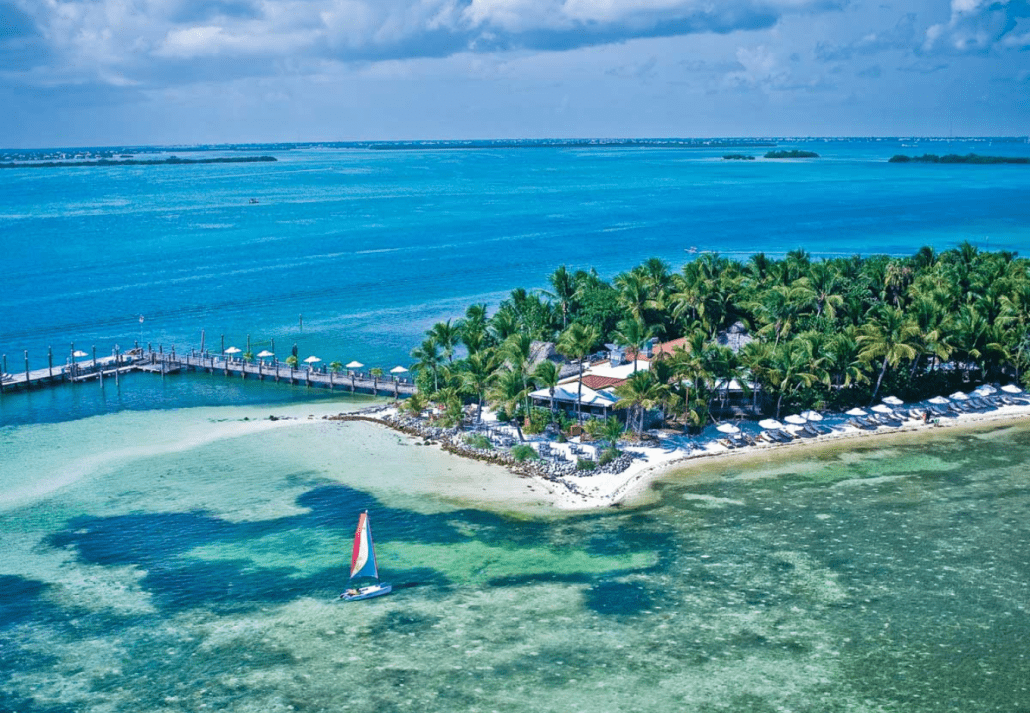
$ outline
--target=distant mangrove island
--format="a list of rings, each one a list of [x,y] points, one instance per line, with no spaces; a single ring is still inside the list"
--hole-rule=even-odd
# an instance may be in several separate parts
[[[925,154],[921,156],[896,155],[889,159],[889,163],[906,163],[910,162],[921,163],[964,164],[978,164],[982,165],[993,164],[1030,164],[1030,158],[1024,157],[986,156],[971,153],[966,155],[949,154],[941,156],[933,154]]]
[[[807,158],[819,158],[819,154],[815,152],[795,149],[796,150],[776,150],[770,151],[765,154],[764,158],[769,159],[784,159]]]
[[[727,154],[722,157],[724,161],[725,160],[755,160],[755,157],[752,155],[738,154]]]
[[[93,160],[69,161],[30,161],[15,163],[0,163],[0,168],[46,168],[126,166],[179,165],[207,164],[272,162],[278,161],[273,156],[226,157],[193,159],[186,159],[172,156],[165,159],[112,159],[104,158]]]

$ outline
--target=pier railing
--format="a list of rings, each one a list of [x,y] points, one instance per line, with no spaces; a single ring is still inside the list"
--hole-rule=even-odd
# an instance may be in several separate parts
[[[0,392],[93,380],[118,379],[120,375],[130,371],[140,371],[165,375],[181,372],[198,371],[246,379],[271,380],[299,386],[324,388],[376,395],[391,395],[397,398],[412,395],[417,390],[411,379],[388,376],[375,376],[367,372],[351,370],[343,374],[328,369],[305,366],[292,366],[276,361],[249,361],[192,350],[184,354],[177,354],[174,349],[170,351],[137,348],[128,352],[91,360],[71,361],[65,364],[38,369],[29,369],[27,355],[25,371],[2,374]]]
[[[189,371],[205,371],[209,373],[221,373],[228,377],[252,378],[312,387],[317,387],[377,395],[410,396],[417,390],[412,380],[387,376],[379,377],[360,371],[350,370],[346,373],[338,373],[328,369],[306,366],[290,366],[278,361],[247,360],[194,351],[183,354],[151,350],[143,353],[144,361],[139,368],[146,371],[161,373],[173,373],[180,370]]]

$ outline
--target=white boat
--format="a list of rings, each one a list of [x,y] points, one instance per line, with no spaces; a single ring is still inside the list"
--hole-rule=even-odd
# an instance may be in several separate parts
[[[350,579],[350,588],[340,595],[341,599],[348,601],[357,601],[387,594],[392,591],[392,585],[380,581],[375,554],[374,545],[368,514],[366,510],[359,517],[353,546]]]

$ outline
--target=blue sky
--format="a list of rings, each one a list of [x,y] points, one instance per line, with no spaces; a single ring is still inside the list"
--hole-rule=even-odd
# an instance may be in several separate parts
[[[429,138],[916,135],[1024,135],[1030,133],[1030,8],[1028,0],[872,1],[860,0],[0,0],[0,147],[32,147],[128,144]]]

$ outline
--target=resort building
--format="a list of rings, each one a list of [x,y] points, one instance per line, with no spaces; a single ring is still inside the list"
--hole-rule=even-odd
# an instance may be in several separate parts
[[[644,343],[634,356],[633,350],[614,344],[606,345],[607,351],[584,369],[581,402],[579,398],[579,373],[577,364],[563,364],[561,377],[552,396],[550,389],[543,388],[530,393],[529,397],[534,406],[550,408],[553,400],[554,407],[571,412],[577,411],[577,404],[584,415],[606,418],[611,414],[619,397],[615,395],[615,389],[636,371],[649,369],[652,361],[670,356],[677,348],[686,349],[687,339],[683,337],[664,342],[653,339]],[[753,401],[755,392],[761,387],[752,382],[733,379],[716,381],[715,388],[718,395],[715,407],[721,410],[748,408]],[[742,323],[738,322],[717,336],[716,342],[737,352],[753,339]],[[548,343],[539,343],[538,360],[558,357]]]

